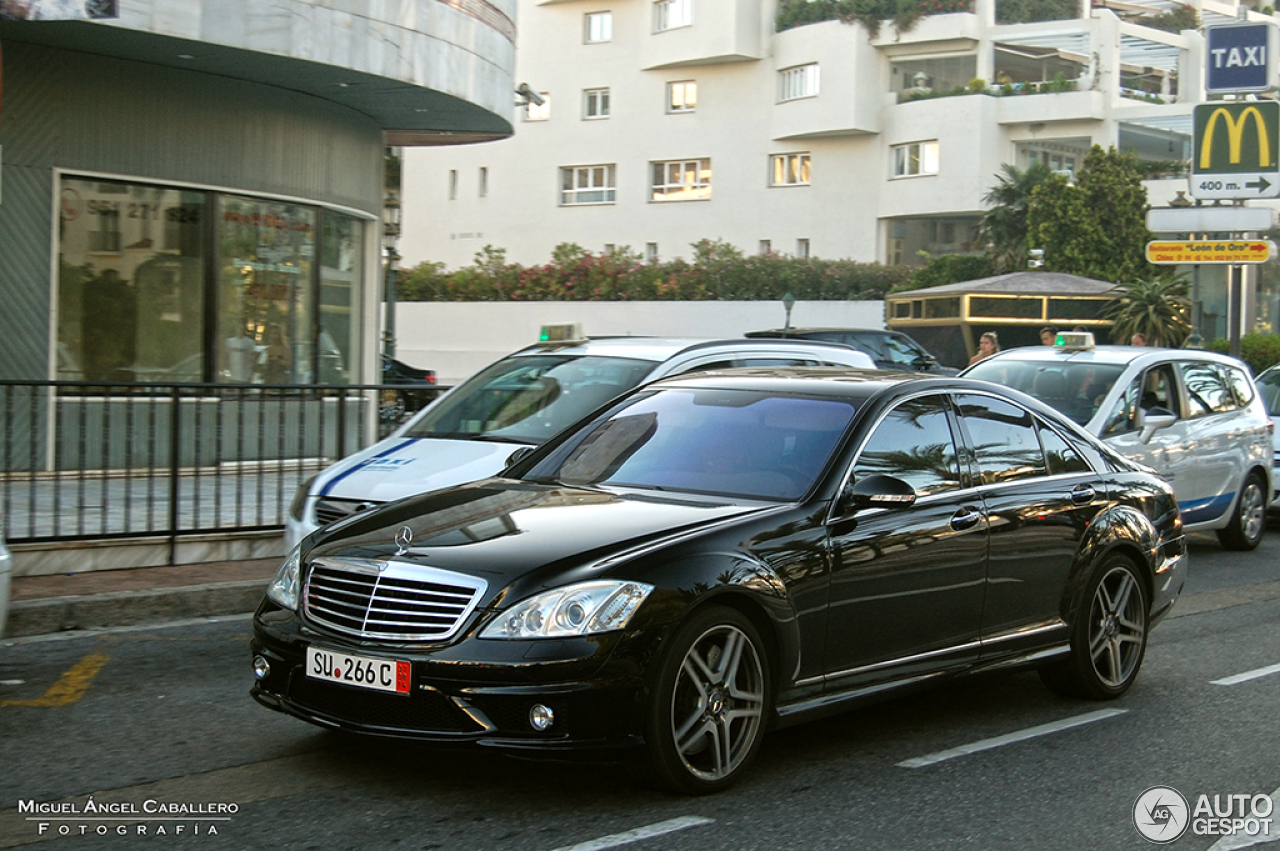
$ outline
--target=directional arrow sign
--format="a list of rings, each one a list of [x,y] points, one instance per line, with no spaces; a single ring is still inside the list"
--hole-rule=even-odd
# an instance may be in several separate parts
[[[1280,101],[1233,101],[1198,104],[1194,110],[1194,150],[1189,191],[1197,199],[1242,199],[1280,196]]]
[[[1147,244],[1146,251],[1148,261],[1155,264],[1247,264],[1264,263],[1270,258],[1273,248],[1270,242],[1263,240],[1206,240],[1202,241],[1154,241]]]

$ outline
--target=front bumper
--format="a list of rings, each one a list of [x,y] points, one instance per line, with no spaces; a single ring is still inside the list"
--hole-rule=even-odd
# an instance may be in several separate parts
[[[252,654],[268,660],[269,672],[254,683],[250,693],[260,704],[320,726],[379,736],[494,747],[507,750],[601,755],[642,745],[641,706],[645,686],[640,665],[616,649],[626,640],[615,634],[590,639],[529,641],[480,640],[471,636],[451,645],[430,648],[382,645],[319,632],[301,623],[293,613],[264,607],[255,618]],[[307,645],[374,658],[407,660],[413,665],[409,695],[384,693],[308,677],[304,669]],[[542,732],[531,724],[530,711],[536,704],[550,709],[555,721]]]

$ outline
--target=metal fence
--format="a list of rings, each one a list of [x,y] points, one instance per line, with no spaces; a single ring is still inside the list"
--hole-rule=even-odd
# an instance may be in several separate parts
[[[333,462],[372,443],[393,429],[404,409],[394,403],[396,390],[378,385],[319,386],[298,385],[128,384],[0,380],[0,514],[4,536],[11,543],[148,537],[176,539],[187,535],[281,529],[298,484]]]

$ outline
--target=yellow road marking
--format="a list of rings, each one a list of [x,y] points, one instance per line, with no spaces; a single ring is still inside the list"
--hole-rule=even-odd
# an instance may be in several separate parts
[[[0,701],[0,706],[20,706],[53,707],[70,705],[80,700],[87,691],[93,679],[109,659],[106,654],[91,654],[64,672],[57,682],[50,687],[42,697],[28,700],[8,700]]]

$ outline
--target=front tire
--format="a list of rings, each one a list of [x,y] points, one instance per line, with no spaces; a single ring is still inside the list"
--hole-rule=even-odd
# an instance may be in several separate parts
[[[756,755],[763,737],[771,694],[770,672],[763,642],[751,620],[735,609],[717,606],[698,612],[676,631],[661,661],[655,687],[650,695],[645,724],[647,746],[646,761],[650,776],[667,789],[683,794],[702,795],[721,791],[736,782]]]
[[[1238,551],[1254,550],[1261,542],[1266,526],[1267,498],[1263,481],[1257,473],[1252,473],[1246,480],[1240,493],[1229,525],[1217,531],[1218,538],[1225,548]]]
[[[1136,678],[1144,657],[1147,643],[1149,609],[1143,581],[1130,559],[1113,556],[1094,571],[1086,590],[1084,605],[1073,628],[1070,655],[1064,660],[1040,669],[1041,678],[1051,690],[1069,696],[1101,700],[1117,698],[1129,689]]]

